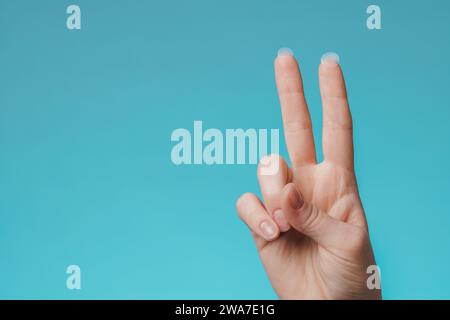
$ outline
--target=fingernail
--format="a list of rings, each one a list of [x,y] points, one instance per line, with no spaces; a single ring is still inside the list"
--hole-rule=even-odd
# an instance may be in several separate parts
[[[273,224],[266,220],[265,220],[260,224],[260,228],[262,232],[263,236],[266,240],[270,240],[274,238],[276,234],[276,229],[274,225]]]
[[[288,231],[290,228],[290,227],[289,223],[288,223],[283,211],[279,209],[274,212],[274,218],[277,223],[279,226],[281,231],[284,232]]]
[[[293,209],[300,209],[303,205],[304,201],[300,194],[295,187],[291,186],[288,198],[289,204]]]
[[[339,55],[333,52],[328,52],[321,56],[321,63],[324,65],[332,67],[335,66],[339,65],[340,61]]]
[[[285,47],[278,49],[278,57],[285,56],[294,56],[294,55],[293,51],[289,48]]]

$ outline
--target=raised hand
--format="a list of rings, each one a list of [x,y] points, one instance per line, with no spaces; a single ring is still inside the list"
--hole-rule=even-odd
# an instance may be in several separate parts
[[[240,217],[251,229],[263,264],[273,287],[281,299],[372,299],[381,298],[381,291],[376,289],[370,290],[367,285],[367,267],[375,264],[363,207],[360,200],[354,170],[353,156],[352,123],[343,76],[337,54],[323,55],[319,70],[320,87],[323,109],[323,127],[322,144],[324,160],[317,164],[311,121],[303,90],[301,75],[296,61],[290,50],[281,50],[275,61],[276,80],[281,107],[285,137],[292,168],[278,155],[272,155],[262,161],[266,167],[271,162],[279,166],[275,174],[266,175],[260,163],[258,177],[264,204],[252,193],[243,194],[237,202],[237,209]]]

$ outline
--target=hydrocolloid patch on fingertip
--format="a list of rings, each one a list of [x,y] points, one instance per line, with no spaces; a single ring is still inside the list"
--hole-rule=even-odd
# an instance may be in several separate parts
[[[321,58],[321,63],[328,66],[332,66],[339,65],[340,63],[340,58],[338,54],[333,52],[328,52],[324,54],[323,54]]]
[[[283,47],[279,49],[277,55],[278,57],[287,56],[294,56],[294,55],[293,51],[289,48],[285,47]]]

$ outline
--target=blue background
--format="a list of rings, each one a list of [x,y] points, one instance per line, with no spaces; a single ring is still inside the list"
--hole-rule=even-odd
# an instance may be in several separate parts
[[[276,298],[260,263],[250,235],[235,213],[235,201],[243,191],[258,191],[254,165],[216,166],[174,166],[170,159],[172,131],[177,128],[192,128],[194,120],[202,120],[205,128],[281,128],[281,118],[273,77],[273,60],[279,47],[291,47],[299,59],[318,143],[321,136],[321,108],[317,77],[318,63],[323,52],[332,51],[339,53],[346,78],[355,126],[356,168],[377,260],[382,272],[384,298],[450,298],[450,219],[448,197],[450,186],[450,128],[449,91],[450,77],[450,1],[281,1],[277,0],[177,1],[20,1],[0,0],[0,298],[257,298]],[[66,27],[66,7],[74,2],[82,9],[82,31],[69,31]],[[77,263],[82,269],[82,291],[66,289],[66,266]],[[382,30],[372,32],[366,28],[367,5],[378,4],[382,11]]]

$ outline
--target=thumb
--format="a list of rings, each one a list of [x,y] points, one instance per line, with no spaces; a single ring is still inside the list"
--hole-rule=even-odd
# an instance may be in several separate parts
[[[351,226],[339,220],[335,219],[311,204],[306,202],[294,183],[289,183],[283,188],[281,196],[281,206],[286,218],[291,226],[298,231],[312,239],[324,247],[334,247],[342,241],[345,241],[345,235],[352,230],[348,230]]]

